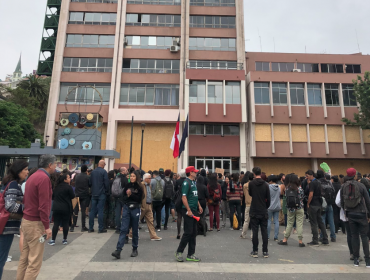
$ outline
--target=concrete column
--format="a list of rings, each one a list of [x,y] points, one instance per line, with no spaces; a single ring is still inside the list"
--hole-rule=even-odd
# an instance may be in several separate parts
[[[327,156],[329,154],[329,150],[328,135],[327,128],[327,124],[324,125],[325,142],[325,148]]]
[[[69,9],[70,1],[62,1],[60,13],[59,20],[56,45],[54,57],[54,61],[52,74],[50,88],[46,120],[45,124],[44,141],[46,144],[46,136],[49,136],[48,141],[48,146],[53,146],[54,144],[56,133],[56,122],[59,122],[56,115],[56,110],[59,98],[60,90],[60,80],[62,69],[65,44],[67,35],[66,32],[67,27],[69,18]]]
[[[241,102],[242,118],[242,122],[247,122],[247,104],[246,89],[246,85],[245,80],[242,80],[240,84]]]
[[[340,83],[339,86],[339,102],[341,110],[341,117],[344,118],[345,118],[344,102],[343,101],[343,90],[342,83]]]
[[[327,118],[327,109],[326,102],[325,89],[325,85],[323,82],[321,88],[322,104],[324,112],[324,118]]]
[[[251,122],[254,123],[256,122],[255,110],[255,106],[254,89],[254,82],[250,82],[249,85],[249,106],[250,112]]]
[[[272,154],[276,153],[275,152],[274,137],[274,125],[275,124],[271,123],[271,142]]]
[[[290,89],[290,82],[287,82],[287,96],[288,110],[289,118],[293,117],[292,116],[291,104]]]
[[[272,82],[270,81],[269,91],[270,103],[271,113],[271,117],[275,116],[274,115],[273,99],[272,86]]]
[[[310,137],[310,133],[309,124],[306,125],[307,133],[307,140],[308,154],[311,154],[311,146]]]
[[[342,128],[342,135],[343,139],[342,137],[343,141],[342,139],[343,143],[343,151],[345,155],[347,154],[347,150],[346,139],[345,129],[345,125],[343,123]]]
[[[184,91],[185,89],[184,100],[184,104],[185,120],[189,112],[189,87],[190,83],[189,79],[185,79],[185,84]],[[189,152],[190,141],[188,136],[185,144],[185,148],[184,151],[181,156],[182,160],[182,166],[179,166],[178,169],[182,169],[188,166]],[[190,118],[189,121],[190,123]]]
[[[364,144],[364,140],[363,131],[361,127],[358,129],[360,129],[360,133],[361,145],[361,150],[363,156],[364,154],[365,156],[366,152]]]
[[[241,63],[243,64],[243,68],[245,71],[245,49],[244,28],[244,15],[243,0],[237,0],[235,1],[236,15],[236,31],[237,39],[236,37],[237,57],[237,63]]]
[[[223,97],[223,115],[226,116],[226,94],[225,91],[226,93],[225,85],[226,87],[226,83],[224,79],[223,81],[222,91]]]
[[[290,154],[293,154],[293,148],[292,133],[292,127],[290,122],[289,124],[289,142]]]
[[[246,124],[244,123],[240,123],[240,163],[240,168],[242,171],[246,171],[247,165],[247,154],[246,135]]]
[[[250,157],[254,157],[256,156],[256,152],[255,135],[255,125],[253,122],[250,126],[249,132],[249,136],[250,152]]]
[[[316,172],[318,169],[318,163],[317,158],[311,158],[311,166],[313,171]]]
[[[305,82],[304,85],[304,95],[305,103],[306,113],[306,117],[308,118],[310,117],[309,104],[308,97],[307,82]]]
[[[205,96],[206,94],[205,99],[205,103],[206,109],[205,107],[206,111],[206,116],[208,116],[208,80],[206,80],[205,91]]]

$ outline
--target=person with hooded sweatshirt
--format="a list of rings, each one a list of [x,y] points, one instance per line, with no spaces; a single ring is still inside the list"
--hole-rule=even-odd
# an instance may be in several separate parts
[[[249,187],[248,190],[249,194],[252,198],[251,206],[249,216],[250,214],[250,221],[253,234],[252,240],[253,246],[253,251],[251,252],[251,256],[258,259],[258,230],[261,226],[261,230],[263,242],[263,258],[269,258],[268,249],[268,237],[267,232],[268,214],[268,210],[267,210],[270,206],[270,202],[271,202],[269,186],[261,177],[261,167],[254,167],[252,171],[254,175],[255,179],[249,183]]]
[[[271,221],[273,218],[274,224],[274,241],[278,241],[279,227],[279,212],[281,208],[280,199],[280,195],[281,191],[279,186],[277,183],[279,178],[275,175],[270,175],[268,178],[271,202],[270,206],[268,209],[268,229],[267,227],[268,235],[268,240],[270,236],[271,226]]]
[[[339,230],[339,228],[340,226],[344,235],[346,233],[344,224],[340,219],[340,210],[342,209],[335,204],[333,204],[332,207],[333,207],[333,211],[335,228],[335,233],[337,234]],[[335,190],[335,197],[337,197],[337,195],[340,190],[341,186],[338,176],[332,176],[331,179],[332,184]]]
[[[206,185],[208,185],[208,181],[207,174],[205,169],[202,169],[200,172],[200,177],[201,175],[204,179],[204,185],[208,186]]]

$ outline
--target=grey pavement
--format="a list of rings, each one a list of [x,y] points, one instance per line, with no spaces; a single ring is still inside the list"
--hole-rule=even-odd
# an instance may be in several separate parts
[[[370,272],[362,261],[359,268],[355,268],[349,258],[349,252],[346,243],[346,235],[340,232],[337,236],[337,241],[327,246],[299,248],[297,236],[293,233],[288,241],[288,246],[279,246],[275,241],[269,240],[269,259],[264,259],[260,248],[258,260],[249,256],[252,248],[249,231],[247,239],[239,239],[241,231],[233,231],[228,228],[208,233],[206,237],[198,235],[196,253],[203,260],[199,263],[177,263],[173,258],[179,242],[176,238],[176,223],[169,222],[169,230],[156,233],[164,239],[160,241],[151,241],[145,224],[141,224],[140,238],[137,258],[130,258],[132,248],[131,241],[123,249],[120,260],[116,260],[111,255],[117,245],[118,235],[109,229],[107,234],[89,233],[80,233],[78,227],[75,233],[70,233],[68,237],[69,244],[65,246],[61,244],[61,231],[58,235],[55,247],[46,245],[42,269],[38,279],[56,279],[60,280],[85,279],[164,279],[248,279],[248,275],[254,279],[311,279],[349,279],[349,277],[359,279],[367,279]],[[10,253],[13,257],[12,262],[6,264],[3,279],[14,279],[20,254],[18,246],[19,238],[15,237]],[[304,243],[311,241],[310,228],[309,223],[304,222]],[[279,239],[283,238],[284,227],[280,226]]]

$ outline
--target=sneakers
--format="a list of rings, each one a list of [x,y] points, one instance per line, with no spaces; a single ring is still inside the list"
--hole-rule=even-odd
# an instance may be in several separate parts
[[[84,232],[88,231],[88,228],[86,227],[82,227],[81,230],[81,232]]]
[[[92,229],[90,230],[89,228],[88,233],[93,233],[94,231],[94,229]]]
[[[278,243],[278,245],[288,245],[288,243],[283,241],[284,240],[280,240]]]
[[[98,231],[99,235],[101,233],[107,233],[107,230],[105,229],[101,230]]]
[[[370,268],[370,260],[366,260],[366,268]]]
[[[188,256],[187,256],[186,260],[189,261],[197,262],[201,261],[201,259],[197,257],[193,254],[194,255]]]
[[[121,259],[120,258],[121,251],[115,250],[111,255],[117,259]]]
[[[274,238],[274,241],[278,241],[278,238]]]
[[[329,245],[329,241],[324,241],[323,240],[322,245],[328,246]]]
[[[48,245],[54,246],[55,244],[55,240],[50,240],[48,243]]]
[[[359,266],[359,261],[356,257],[354,260],[354,266],[357,267]]]
[[[63,239],[62,243],[63,245],[67,245],[68,244],[67,239]]]
[[[302,247],[300,248],[305,247],[305,244],[303,243],[299,243],[299,247]]]
[[[70,232],[74,232],[74,227],[70,227],[69,233]]]
[[[268,258],[269,256],[268,252],[263,252],[263,256],[264,258]]]
[[[157,236],[153,238],[151,238],[151,241],[160,241],[163,239]]]
[[[257,251],[253,251],[249,254],[254,258],[258,258],[258,252]]]
[[[131,255],[131,257],[137,257],[138,256],[138,252],[137,249],[133,249]]]
[[[319,243],[317,242],[312,241],[306,244],[309,246],[318,247],[319,245]]]
[[[331,242],[336,242],[336,239],[335,238],[331,238]]]
[[[157,232],[160,232],[162,230],[159,228],[157,228]]]
[[[164,226],[164,230],[168,230],[168,227],[166,226]]]
[[[183,256],[181,252],[176,252],[175,255],[176,260],[179,262],[184,262]]]

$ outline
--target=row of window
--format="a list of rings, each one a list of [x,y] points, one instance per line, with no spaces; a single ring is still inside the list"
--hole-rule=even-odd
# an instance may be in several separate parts
[[[206,81],[191,81],[189,89],[189,103],[205,103],[206,99]],[[223,82],[208,81],[208,87],[207,91],[208,103],[215,104],[223,104]],[[240,82],[225,82],[225,104],[240,104],[240,95],[241,97]]]
[[[204,50],[225,51],[236,51],[236,39],[234,38],[206,38],[194,37],[190,37],[189,40],[189,50]]]
[[[62,71],[69,72],[112,72],[113,59],[111,58],[64,58]]]
[[[272,83],[272,92],[273,104],[278,105],[287,105],[287,83]],[[256,104],[270,104],[269,83],[263,83],[256,82],[254,87],[255,101]],[[308,104],[313,106],[315,105],[322,106],[321,85],[319,84],[307,84],[307,90]],[[339,106],[339,84],[325,84],[325,97],[327,106]],[[304,90],[304,84],[298,84],[290,83],[290,97],[292,105],[305,105]],[[344,106],[357,106],[356,100],[353,94],[353,85],[349,84],[342,84],[343,98],[343,102]]]
[[[70,12],[69,22],[67,23],[72,24],[76,24],[97,25],[116,25],[116,21],[117,15],[116,13],[100,13],[78,12]]]
[[[201,6],[235,6],[235,0],[190,0],[190,5]],[[163,5],[180,5],[182,1],[178,0],[128,0],[127,3],[130,4],[144,4]],[[116,3],[119,1],[117,0],[71,0],[71,2],[78,2],[97,3]]]
[[[160,5],[181,5],[181,0],[127,0],[127,4],[143,4]]]
[[[192,135],[223,135],[221,136],[228,135],[239,135],[239,126],[237,125],[232,125],[222,124],[224,125],[216,124],[202,124],[190,123],[189,126],[189,134]]]
[[[181,15],[169,15],[147,14],[126,14],[126,25],[141,26],[157,26],[176,27],[180,27],[181,25]]]
[[[230,6],[234,7],[235,5],[235,0],[190,0],[190,5],[199,6]]]
[[[74,47],[95,48],[114,48],[115,36],[113,35],[87,35],[71,34],[67,34],[66,47]]]
[[[110,95],[110,91],[111,87],[110,84],[105,84],[83,83],[79,84],[71,83],[61,83],[59,99],[59,103],[65,103],[68,95],[68,104],[96,104],[96,105],[100,104],[102,99],[103,104],[109,104]],[[78,85],[83,87],[76,88]],[[95,87],[95,91],[92,87]]]
[[[126,36],[127,42],[126,48],[132,48],[153,49],[166,49],[171,48],[169,47],[173,45],[173,41],[177,38],[175,37],[147,36]]]
[[[203,16],[190,16],[190,27],[209,28],[235,28],[235,16],[205,16],[201,15]]]
[[[172,60],[152,59],[123,59],[123,67],[122,72],[135,73],[179,73],[180,65],[180,60]]]
[[[118,0],[71,0],[71,2],[83,2],[87,3],[85,2],[90,3],[118,3]]]
[[[265,71],[288,72],[293,72],[293,70],[297,69],[301,72],[320,72],[319,70],[320,68],[318,63],[296,63],[290,62],[292,63],[280,62],[271,62],[271,68],[270,66],[270,62],[255,62],[256,71]],[[321,73],[344,73],[344,68],[346,73],[361,73],[361,65],[349,64],[325,64],[321,63]]]
[[[190,60],[189,62],[188,60],[187,68],[196,69],[222,69],[227,70],[225,69],[237,70],[235,69],[241,70],[242,66],[243,65],[239,64],[235,61],[219,61],[215,60],[213,61],[207,60],[209,61],[194,60]]]
[[[121,88],[120,97],[120,105],[142,105],[175,106],[179,106],[179,85],[163,84],[122,84]]]

